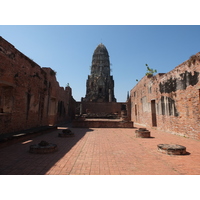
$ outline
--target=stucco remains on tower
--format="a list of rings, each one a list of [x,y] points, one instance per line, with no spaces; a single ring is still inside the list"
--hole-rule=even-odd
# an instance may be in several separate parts
[[[86,96],[83,100],[83,101],[96,102],[116,102],[116,100],[114,96],[114,83],[113,76],[110,76],[110,64],[109,55],[107,49],[102,43],[98,45],[93,54],[92,61],[91,69],[91,73],[88,77],[88,79],[86,85],[87,89],[86,90]]]

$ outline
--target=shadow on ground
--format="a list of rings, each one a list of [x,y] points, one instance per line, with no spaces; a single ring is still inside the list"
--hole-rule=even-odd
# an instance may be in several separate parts
[[[42,135],[32,138],[23,141],[0,149],[0,155],[1,153],[0,162],[0,174],[3,175],[44,175],[61,159],[84,137],[85,137],[87,132],[93,131],[92,129],[86,128],[73,128],[69,127],[74,133],[75,137],[66,138],[58,137],[58,133],[61,133],[63,128],[64,129],[68,128],[67,126],[63,125],[59,126],[57,130],[52,132],[46,133]],[[29,153],[29,149],[31,144],[37,144],[43,140],[52,143],[57,144],[58,148],[58,151],[48,154],[35,154]]]

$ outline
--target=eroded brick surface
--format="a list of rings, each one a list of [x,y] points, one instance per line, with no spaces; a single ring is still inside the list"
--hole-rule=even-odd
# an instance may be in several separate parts
[[[75,111],[75,101],[72,96],[71,88],[69,87],[64,88],[60,87],[56,79],[56,72],[50,68],[42,68],[32,60],[16,49],[16,48],[1,37],[0,38],[0,134],[8,133],[26,129],[36,127],[52,124],[56,124],[73,118]]]
[[[138,123],[148,126],[153,127],[151,126],[157,127],[157,129],[168,131],[168,132],[181,135],[192,138],[200,139],[200,108],[199,104],[200,94],[200,83],[199,79],[200,65],[200,53],[197,53],[188,60],[181,64],[171,71],[165,74],[158,74],[155,76],[149,78],[145,76],[131,91],[130,100],[131,106],[131,120]]]

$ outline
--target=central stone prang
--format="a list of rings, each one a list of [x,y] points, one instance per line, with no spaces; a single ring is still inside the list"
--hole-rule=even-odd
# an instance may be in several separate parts
[[[145,128],[139,128],[139,130],[136,130],[135,133],[136,137],[139,138],[150,138],[150,131]]]
[[[55,144],[49,143],[45,141],[42,140],[39,144],[30,145],[29,153],[30,151],[30,153],[41,154],[45,154],[54,152],[58,150],[57,147],[57,145]]]
[[[116,99],[114,95],[114,83],[113,76],[110,75],[111,70],[110,68],[110,64],[109,55],[106,47],[101,43],[97,47],[94,52],[92,58],[92,64],[90,69],[91,71],[90,75],[88,75],[88,78],[86,84],[87,89],[86,90],[86,96],[82,100],[86,102],[116,102]]]
[[[75,136],[73,132],[69,129],[65,129],[61,131],[63,132],[62,133],[58,133],[58,137],[74,137]]]

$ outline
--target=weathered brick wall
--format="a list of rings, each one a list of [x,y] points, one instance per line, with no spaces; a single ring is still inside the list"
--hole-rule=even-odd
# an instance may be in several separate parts
[[[200,109],[199,105],[200,97],[200,83],[199,79],[200,65],[200,53],[195,54],[197,55],[191,57],[191,58],[175,68],[175,69],[165,74],[158,74],[150,78],[145,76],[141,80],[131,91],[131,120],[137,123],[143,124],[147,126],[154,126],[158,128],[174,134],[178,134],[187,137],[198,139],[200,139]]]
[[[0,134],[12,132],[45,125],[54,124],[65,121],[71,117],[68,112],[70,103],[68,102],[74,101],[71,92],[71,88],[61,88],[56,80],[55,73],[51,68],[42,68],[37,64],[19,51],[12,45],[1,37],[0,38]],[[75,109],[75,104],[74,107],[69,109]]]
[[[103,113],[107,114],[118,113],[120,117],[121,115],[121,111],[122,105],[126,105],[126,103],[109,102],[84,102],[80,103],[82,104],[82,111],[83,115],[85,113]]]

